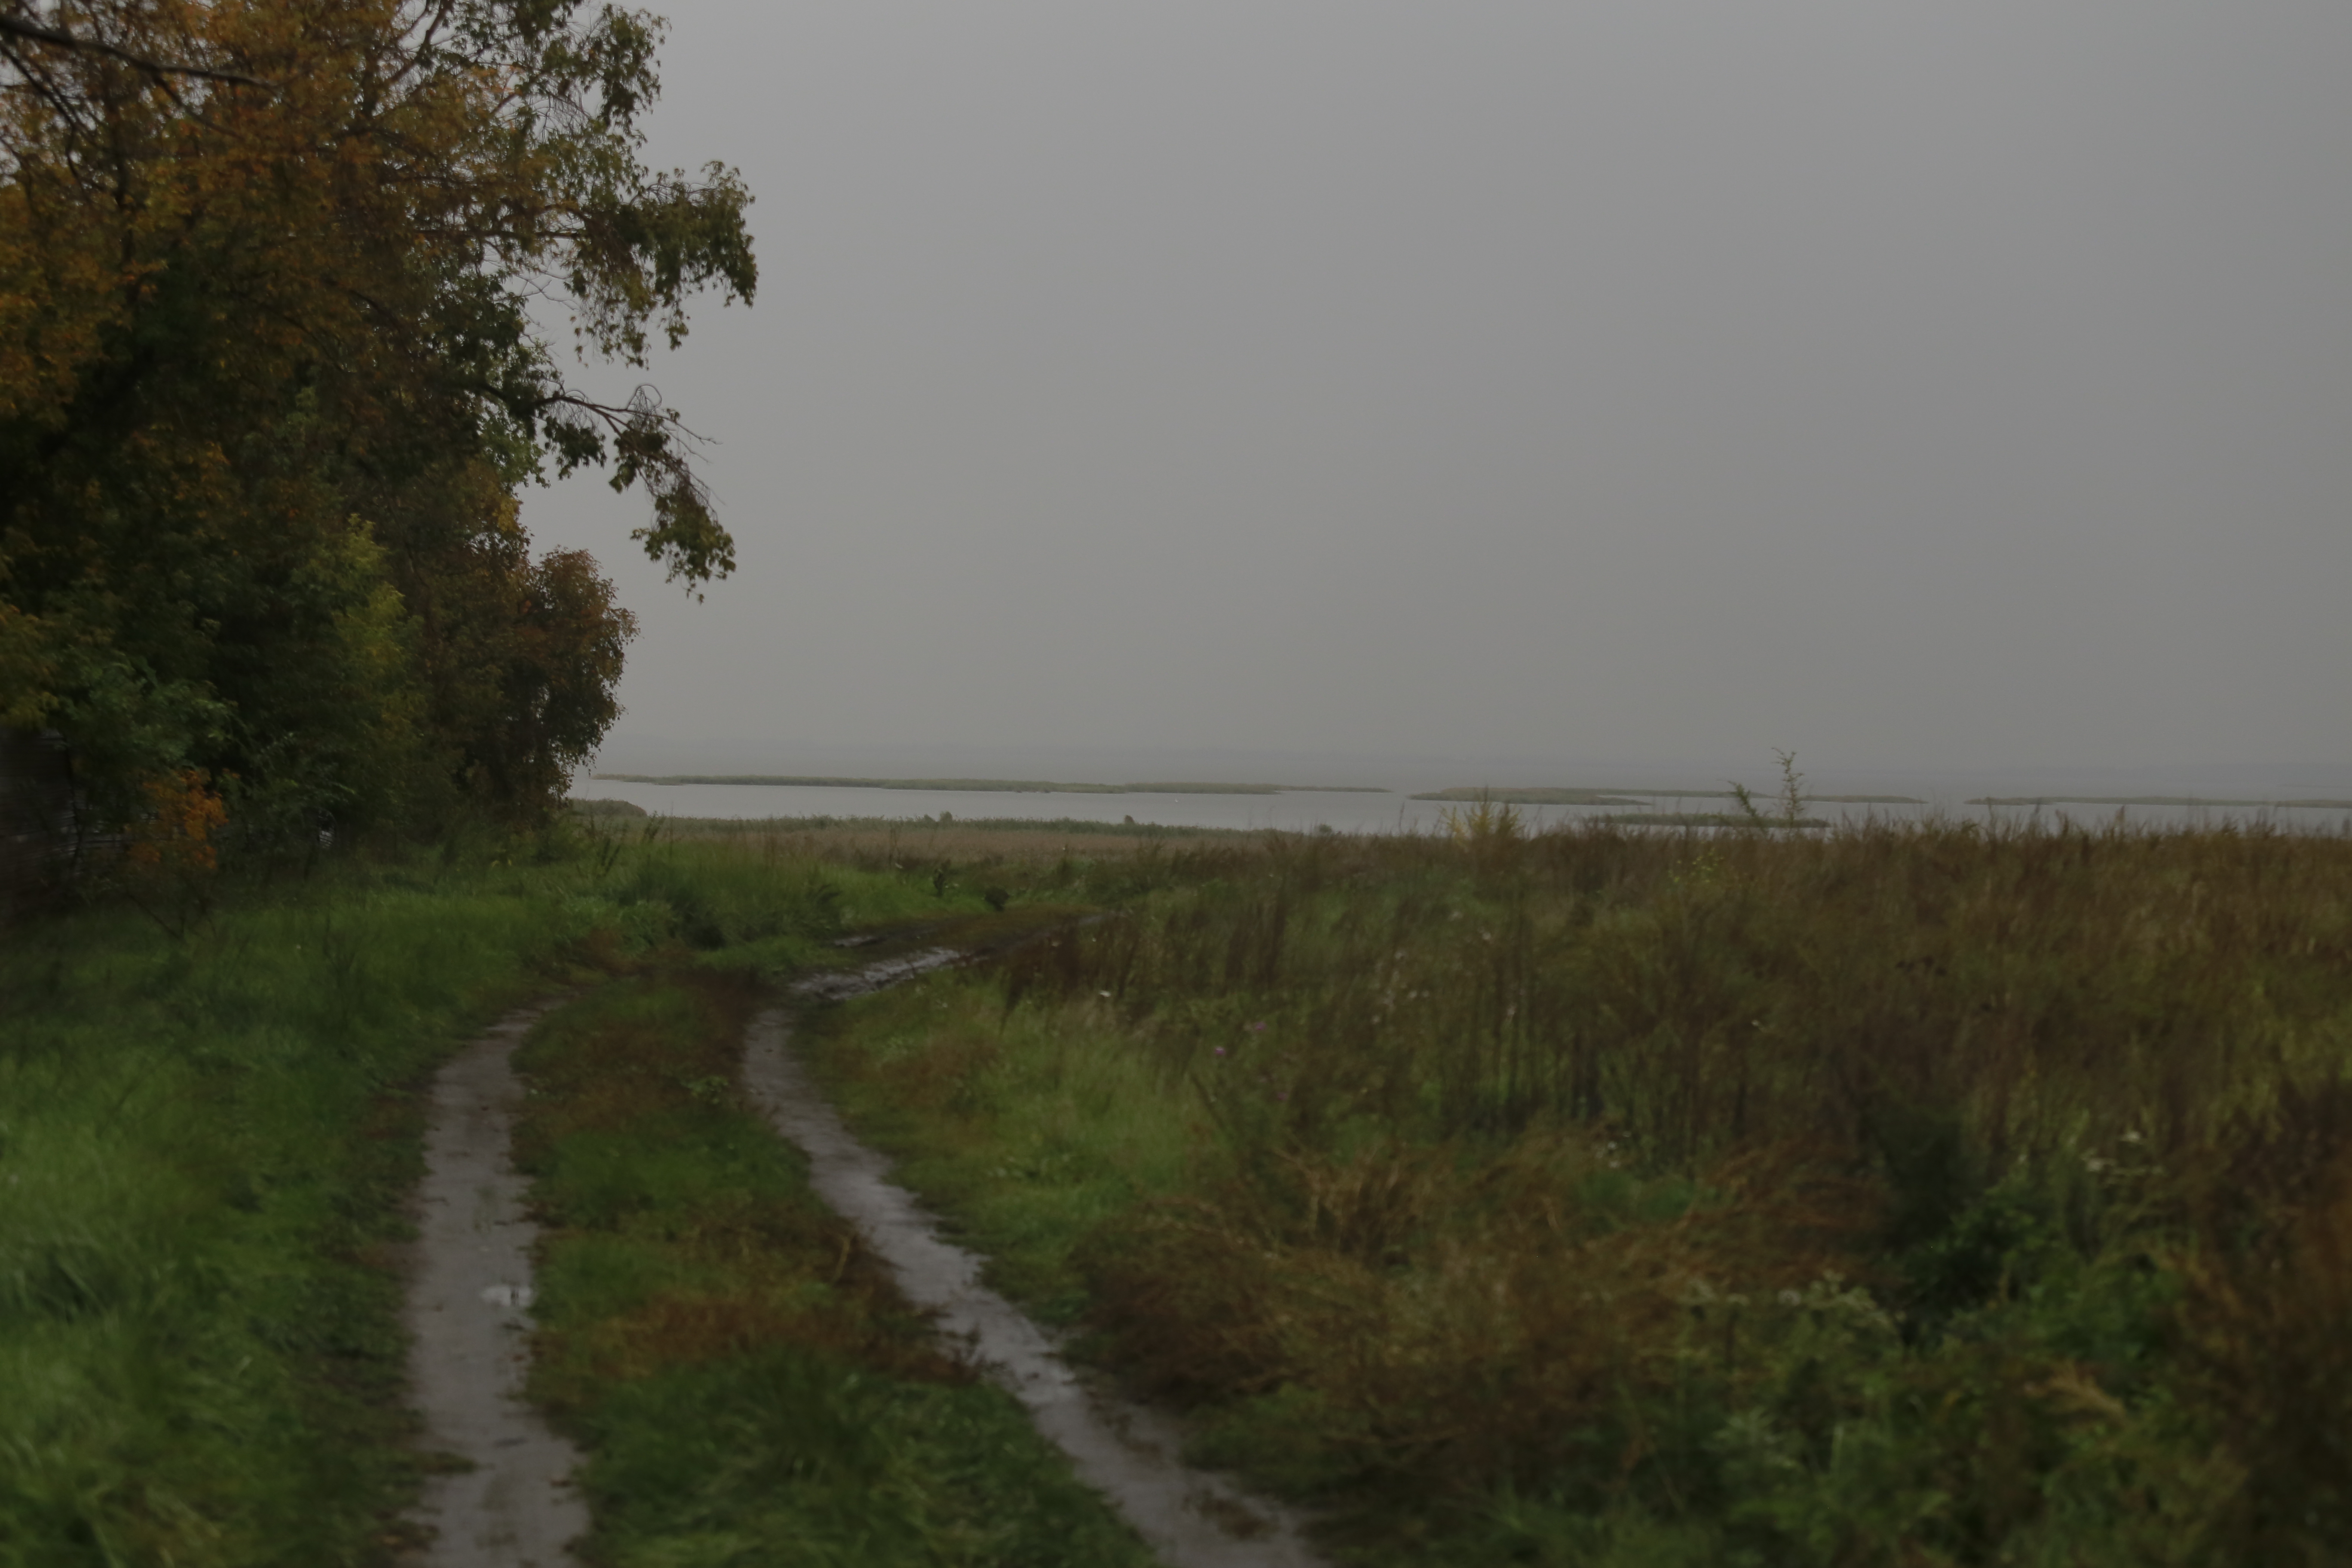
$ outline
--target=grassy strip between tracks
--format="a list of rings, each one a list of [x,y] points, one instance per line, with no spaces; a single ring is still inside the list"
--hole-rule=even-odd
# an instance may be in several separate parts
[[[533,1393],[586,1447],[583,1482],[595,1514],[588,1557],[612,1568],[718,1568],[731,1564],[1116,1565],[1150,1560],[1098,1498],[1076,1482],[1012,1399],[940,1351],[851,1228],[809,1192],[803,1163],[740,1096],[742,1032],[762,993],[747,973],[700,965],[672,957],[566,1007],[541,1023],[519,1059],[533,1091],[517,1144],[545,1222]]]
[[[819,1068],[856,1125],[903,1158],[902,1174],[997,1260],[997,1283],[1067,1323],[1141,1388],[1192,1406],[1199,1454],[1328,1510],[1336,1551],[1363,1563],[2205,1564],[2334,1563],[2352,1529],[2352,843],[2257,831],[2148,833],[1876,827],[1799,839],[1520,831],[1494,820],[1453,840],[1279,841],[1181,854],[1113,920],[982,972],[945,973],[832,1011],[814,1031]]]

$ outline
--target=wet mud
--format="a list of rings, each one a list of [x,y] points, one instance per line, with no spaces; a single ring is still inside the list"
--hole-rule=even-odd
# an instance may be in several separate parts
[[[875,961],[854,970],[822,973],[801,981],[793,988],[795,994],[815,1000],[836,1001],[876,993],[919,975],[964,961],[968,955],[955,948],[933,947]],[[848,941],[835,945],[853,945]]]
[[[1170,1568],[1317,1568],[1295,1512],[1245,1493],[1228,1479],[1187,1466],[1181,1460],[1181,1436],[1169,1417],[1085,1383],[1061,1358],[1053,1336],[980,1281],[982,1258],[940,1238],[938,1222],[888,1178],[888,1161],[854,1138],[790,1048],[791,1009],[778,1006],[758,1016],[747,1038],[744,1077],[747,1089],[782,1134],[806,1153],[819,1196],[856,1225],[913,1303],[934,1313],[943,1334],[966,1345],[972,1359],[1024,1405],[1040,1431],[1070,1456],[1078,1477],[1106,1495]],[[965,957],[950,950],[934,949],[804,981],[796,990],[803,998],[832,1000],[870,993]]]
[[[523,1093],[510,1060],[527,1030],[553,1003],[511,1013],[444,1067],[433,1087],[419,1227],[406,1308],[413,1395],[425,1421],[424,1447],[463,1463],[429,1479],[417,1518],[431,1532],[431,1543],[404,1559],[415,1568],[571,1568],[576,1562],[565,1546],[588,1530],[588,1509],[568,1481],[581,1457],[524,1401],[532,1293],[530,1252],[537,1232],[524,1212],[525,1182],[509,1163],[510,1131]]]

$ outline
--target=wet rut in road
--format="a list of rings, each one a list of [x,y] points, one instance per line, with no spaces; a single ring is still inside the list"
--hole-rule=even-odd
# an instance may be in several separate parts
[[[525,1182],[509,1163],[510,1131],[522,1094],[510,1058],[532,1024],[556,1004],[550,1002],[512,1013],[452,1058],[435,1079],[426,1143],[427,1170],[419,1192],[421,1214],[406,1313],[412,1335],[411,1384],[425,1426],[424,1447],[461,1459],[468,1468],[430,1479],[420,1512],[434,1539],[410,1561],[429,1568],[568,1568],[575,1562],[564,1545],[588,1530],[587,1508],[567,1481],[580,1457],[524,1400],[532,1292],[530,1253],[537,1231],[524,1212]]]
[[[1296,1515],[1180,1461],[1178,1434],[1164,1415],[1086,1386],[1059,1357],[1052,1337],[1006,1300],[978,1283],[982,1259],[940,1238],[937,1224],[905,1190],[887,1181],[888,1161],[854,1138],[789,1048],[791,1010],[780,1007],[761,1012],[749,1033],[744,1068],[745,1086],[780,1131],[809,1157],[816,1193],[856,1226],[915,1305],[935,1312],[943,1332],[970,1345],[974,1359],[1024,1405],[1039,1430],[1070,1457],[1078,1477],[1105,1494],[1171,1568],[1311,1568],[1318,1561],[1304,1545]],[[963,957],[952,950],[936,949],[804,981],[795,991],[811,999],[835,1000],[875,992]]]
[[[551,1002],[511,1014],[455,1057],[435,1079],[407,1319],[413,1335],[410,1373],[429,1449],[456,1457],[466,1467],[431,1479],[419,1513],[433,1540],[407,1560],[420,1568],[572,1568],[567,1543],[587,1533],[588,1510],[569,1481],[582,1457],[525,1402],[534,1226],[525,1215],[526,1184],[509,1162],[511,1127],[523,1092],[510,1063],[514,1050]],[[979,1280],[982,1259],[940,1238],[937,1223],[887,1177],[888,1162],[851,1135],[789,1049],[791,1009],[777,1006],[756,1017],[746,1042],[744,1083],[778,1131],[809,1157],[816,1193],[858,1227],[914,1304],[936,1313],[940,1328],[1025,1405],[1039,1430],[1070,1457],[1078,1477],[1106,1495],[1171,1568],[1318,1568],[1293,1513],[1180,1461],[1178,1433],[1163,1415],[1087,1387],[1059,1357],[1053,1337]],[[937,948],[803,981],[795,990],[805,1000],[836,1000],[873,992],[968,956]]]

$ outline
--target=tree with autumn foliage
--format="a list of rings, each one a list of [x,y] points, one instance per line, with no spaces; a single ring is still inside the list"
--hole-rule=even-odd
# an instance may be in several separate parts
[[[0,0],[0,723],[57,732],[97,814],[132,822],[157,779],[215,778],[247,826],[327,813],[429,817],[468,802],[520,816],[545,809],[617,712],[612,695],[634,623],[586,555],[534,557],[516,517],[522,483],[598,465],[651,502],[636,541],[690,588],[730,571],[734,550],[692,468],[692,437],[649,387],[600,396],[566,375],[566,362],[642,369],[654,341],[679,342],[697,291],[749,300],[756,281],[740,179],[726,167],[659,174],[642,163],[639,119],[656,96],[657,19],[579,0]],[[576,354],[546,342],[531,309],[551,297],[569,302]]]

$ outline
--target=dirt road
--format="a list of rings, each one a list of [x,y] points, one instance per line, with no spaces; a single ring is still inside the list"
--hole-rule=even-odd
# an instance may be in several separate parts
[[[575,1561],[564,1545],[588,1530],[588,1510],[567,1482],[580,1457],[523,1399],[532,1293],[530,1252],[537,1232],[524,1210],[525,1182],[509,1163],[510,1129],[522,1090],[511,1067],[512,1053],[530,1026],[553,1002],[511,1013],[448,1063],[435,1080],[426,1143],[427,1170],[420,1190],[420,1223],[407,1304],[412,1388],[425,1424],[425,1447],[462,1465],[429,1480],[420,1514],[434,1538],[412,1561],[422,1568],[569,1568]]]

